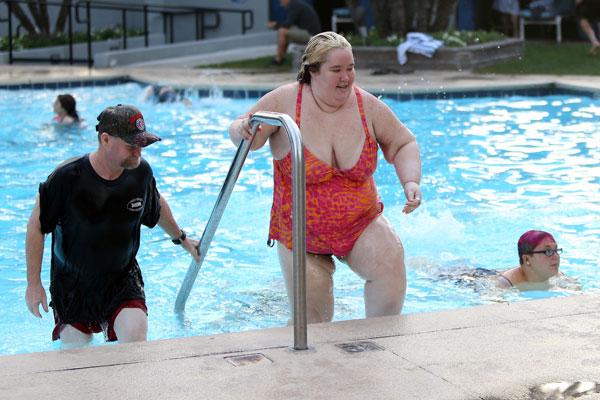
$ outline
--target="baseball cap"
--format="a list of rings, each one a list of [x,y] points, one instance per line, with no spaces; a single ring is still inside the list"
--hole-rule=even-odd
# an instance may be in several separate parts
[[[161,139],[157,136],[147,132],[143,116],[139,109],[131,105],[117,104],[119,105],[108,107],[98,115],[97,119],[99,122],[96,126],[96,131],[100,133],[105,132],[112,136],[121,138],[126,142],[130,144],[145,147]]]

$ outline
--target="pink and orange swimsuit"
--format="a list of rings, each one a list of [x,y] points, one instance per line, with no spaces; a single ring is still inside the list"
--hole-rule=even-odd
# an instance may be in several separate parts
[[[306,246],[307,252],[318,254],[332,254],[339,257],[346,256],[352,249],[356,241],[364,230],[383,210],[383,205],[379,199],[373,176],[377,163],[378,145],[369,132],[365,116],[362,99],[359,89],[354,87],[365,136],[365,140],[361,154],[356,164],[351,169],[340,169],[333,167],[319,159],[304,146],[306,181]],[[274,160],[274,193],[269,234],[269,241],[276,240],[285,245],[288,249],[292,249],[292,209],[291,156],[289,152],[282,160]],[[300,121],[303,85],[299,84],[296,108],[296,123],[300,127]]]

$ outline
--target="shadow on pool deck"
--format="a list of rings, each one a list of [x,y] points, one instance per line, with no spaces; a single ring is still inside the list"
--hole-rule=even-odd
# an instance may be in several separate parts
[[[308,331],[309,351],[292,352],[293,332],[291,327],[209,336],[0,357],[0,399],[74,398],[84,396],[88,399],[331,399],[566,399],[569,384],[576,381],[600,382],[600,295],[587,295],[484,306],[466,309],[310,325]],[[24,66],[20,67],[0,67],[0,83],[53,81],[67,79],[92,79],[98,77],[127,76],[140,80],[154,80],[187,86],[273,87],[294,79],[294,73],[255,75],[203,70],[144,70],[140,69],[95,71],[77,67]],[[366,71],[358,71],[358,82],[367,89],[388,90],[429,90],[555,82],[600,90],[600,77],[511,77],[435,72],[423,74],[372,76]],[[547,383],[563,381],[563,395],[551,388],[542,394],[534,388]],[[596,385],[580,399],[600,399]],[[366,349],[371,351],[345,352],[343,344],[352,349]]]

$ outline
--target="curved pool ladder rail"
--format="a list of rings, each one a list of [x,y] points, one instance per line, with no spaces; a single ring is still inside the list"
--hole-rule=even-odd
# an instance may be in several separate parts
[[[305,166],[302,142],[299,129],[295,122],[287,114],[260,111],[254,114],[250,120],[252,128],[252,140],[242,140],[239,146],[214,207],[198,245],[200,256],[198,263],[192,260],[176,299],[175,304],[175,311],[181,313],[185,310],[185,305],[226,206],[241,169],[249,151],[257,129],[260,123],[283,127],[290,141],[292,164],[292,202],[293,268],[294,300],[293,309],[294,331],[294,350],[307,350],[306,285],[306,243],[305,234],[306,230],[305,191]]]

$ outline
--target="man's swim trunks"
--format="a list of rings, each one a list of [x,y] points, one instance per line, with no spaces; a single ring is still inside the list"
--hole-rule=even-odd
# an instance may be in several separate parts
[[[136,299],[134,300],[126,300],[115,310],[111,314],[108,321],[99,321],[83,323],[79,322],[74,322],[69,325],[73,326],[76,329],[85,334],[90,334],[104,332],[106,341],[117,341],[118,338],[114,329],[114,323],[116,318],[121,311],[126,308],[137,308],[142,310],[147,316],[147,308],[144,299]],[[56,313],[54,314],[55,320],[55,326],[52,333],[52,340],[55,341],[60,339],[60,334],[66,325],[66,324],[61,323]]]
[[[40,218],[42,233],[52,233],[51,281],[50,287],[51,305],[62,324],[91,324],[101,321],[108,321],[112,313],[126,300],[144,299],[144,285],[140,269],[136,260],[136,255],[139,248],[141,224],[152,227],[157,223],[160,215],[159,196],[150,166],[144,159],[137,168],[123,171],[122,175],[114,181],[107,181],[95,173],[87,155],[63,163],[40,186]]]
[[[306,247],[308,252],[318,254],[333,254],[337,256],[344,256],[348,254],[363,231],[383,210],[383,205],[379,199],[373,176],[377,165],[377,157],[378,145],[369,132],[364,111],[362,99],[359,89],[354,88],[365,137],[363,148],[358,161],[352,168],[345,170],[333,167],[317,158],[305,146],[304,153],[306,168]],[[269,240],[274,239],[285,245],[288,249],[292,249],[292,207],[291,156],[289,152],[282,160],[274,160],[274,193],[270,225]],[[300,127],[300,121],[303,85],[299,84],[296,108],[296,123]]]

